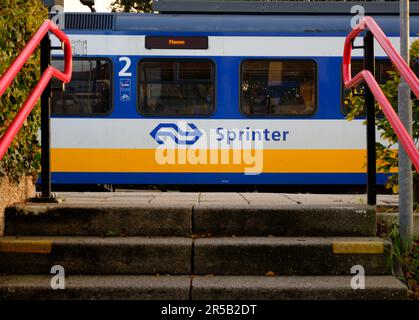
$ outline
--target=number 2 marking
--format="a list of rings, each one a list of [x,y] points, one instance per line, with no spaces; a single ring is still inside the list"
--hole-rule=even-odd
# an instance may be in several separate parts
[[[129,69],[131,65],[131,59],[128,57],[120,57],[119,60],[119,62],[125,62],[125,64],[120,71],[118,75],[121,77],[128,77],[132,76],[132,74],[131,72],[127,72]]]

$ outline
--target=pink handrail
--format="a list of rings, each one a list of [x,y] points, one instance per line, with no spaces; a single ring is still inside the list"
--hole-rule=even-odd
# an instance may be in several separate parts
[[[363,81],[365,81],[395,132],[401,144],[411,160],[417,171],[419,172],[419,153],[411,137],[406,130],[387,98],[384,94],[372,73],[368,70],[364,70],[358,73],[355,77],[351,78],[351,63],[352,41],[363,31],[367,29],[372,33],[377,41],[386,53],[394,65],[408,84],[416,96],[419,98],[419,80],[403,59],[398,53],[384,33],[376,23],[372,17],[364,17],[357,27],[350,32],[346,38],[344,47],[343,62],[343,79],[345,87],[351,88],[357,85]]]
[[[27,118],[49,82],[53,77],[58,79],[67,84],[71,80],[72,68],[72,50],[70,41],[66,34],[62,31],[50,20],[46,20],[32,37],[30,41],[26,45],[22,51],[9,67],[0,79],[0,97],[5,92],[23,66],[43,39],[46,34],[50,31],[58,37],[64,44],[64,59],[65,63],[64,72],[50,66],[44,71],[39,81],[36,85],[10,125],[4,134],[0,139],[0,160],[1,160],[18,132]]]

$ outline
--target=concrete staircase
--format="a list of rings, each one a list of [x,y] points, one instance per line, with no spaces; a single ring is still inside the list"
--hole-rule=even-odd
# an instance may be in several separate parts
[[[5,225],[5,237],[0,238],[0,299],[305,299],[407,299],[407,288],[392,275],[389,267],[391,244],[375,236],[376,219],[374,208],[363,205],[315,206],[274,203],[239,203],[232,201],[197,203],[177,201],[162,201],[158,203],[128,201],[108,202],[68,201],[58,204],[38,204],[16,205],[6,210]],[[52,290],[50,284],[53,275],[50,271],[55,264],[65,268],[65,290]],[[351,285],[351,267],[361,265],[365,270],[365,289],[352,290]]]

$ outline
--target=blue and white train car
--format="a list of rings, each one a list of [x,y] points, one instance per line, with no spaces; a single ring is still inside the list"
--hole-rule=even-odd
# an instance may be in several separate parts
[[[74,52],[73,79],[64,92],[54,91],[52,101],[52,183],[59,184],[330,184],[366,184],[366,129],[362,118],[351,121],[345,120],[344,91],[342,87],[341,66],[344,40],[351,28],[349,15],[299,15],[125,14],[119,13],[93,14],[66,14],[66,32],[70,37]],[[375,16],[376,20],[397,47],[399,42],[399,16]],[[377,75],[382,82],[391,66],[382,50],[376,47]],[[419,17],[411,16],[412,42],[419,34]],[[359,69],[362,62],[362,50],[358,50],[359,61],[354,61],[354,69]],[[54,65],[63,65],[59,55],[54,55]],[[385,183],[385,174],[378,174],[378,183]]]

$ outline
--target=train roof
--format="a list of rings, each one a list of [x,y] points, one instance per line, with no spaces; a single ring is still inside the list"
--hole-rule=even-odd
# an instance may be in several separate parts
[[[320,14],[350,14],[352,6],[361,5],[368,14],[398,14],[400,5],[399,1],[389,0],[336,0],[332,1],[316,0],[300,0],[298,1],[280,0],[182,0],[153,0],[153,10],[162,13],[215,13],[219,14],[232,13],[274,14],[311,14],[315,13]],[[419,14],[419,5],[418,1],[410,1],[410,10],[411,14]]]
[[[207,34],[216,33],[221,34],[238,33],[253,34],[266,33],[290,33],[347,34],[350,30],[352,16],[344,15],[268,15],[224,14],[220,15],[208,14],[162,14],[116,13],[65,13],[65,29],[76,30],[110,30],[114,31],[152,33],[160,32],[165,33],[194,33]],[[373,16],[385,32],[391,34],[398,34],[400,26],[398,16],[390,15]],[[415,35],[419,35],[419,16],[411,16],[411,30]]]

